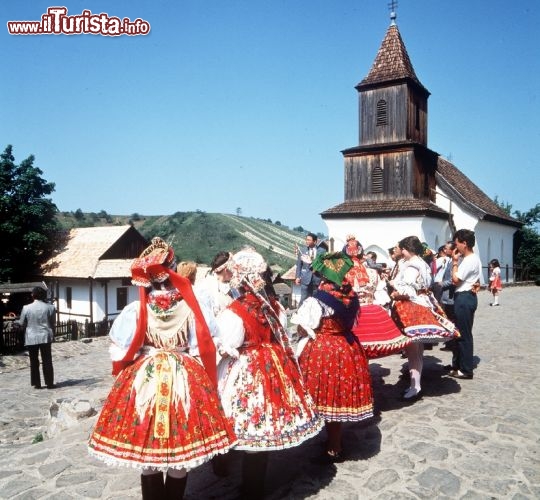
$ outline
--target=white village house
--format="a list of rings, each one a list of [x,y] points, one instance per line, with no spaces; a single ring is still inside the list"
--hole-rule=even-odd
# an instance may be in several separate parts
[[[42,277],[48,288],[57,310],[58,321],[74,320],[83,323],[87,321],[91,323],[114,319],[126,305],[138,299],[138,288],[132,285],[130,267],[133,259],[139,256],[149,242],[131,225],[122,226],[81,228],[70,230],[64,246],[48,261],[42,267]]]
[[[359,93],[359,145],[342,151],[344,158],[344,202],[322,212],[334,250],[340,250],[345,243],[346,235],[353,233],[367,251],[372,250],[378,254],[378,261],[390,263],[388,250],[404,237],[414,234],[435,250],[449,240],[457,229],[469,229],[475,231],[477,243],[475,249],[485,267],[492,258],[497,258],[502,266],[513,268],[513,235],[522,223],[511,217],[451,163],[427,147],[428,99],[430,93],[417,78],[396,24],[393,19],[369,73],[356,87]]]

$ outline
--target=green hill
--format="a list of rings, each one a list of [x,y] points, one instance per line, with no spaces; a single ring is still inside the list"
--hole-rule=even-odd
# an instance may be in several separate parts
[[[293,230],[279,224],[275,224],[270,221],[234,215],[201,212],[180,212],[167,216],[144,216],[137,214],[129,216],[120,216],[110,215],[103,211],[98,214],[93,213],[87,214],[78,212],[63,212],[58,215],[59,222],[65,228],[111,225],[132,224],[148,239],[159,236],[171,243],[179,260],[192,260],[201,264],[209,264],[216,253],[223,250],[235,252],[247,244],[255,247],[275,270],[285,271],[293,265],[295,260],[294,252],[295,244],[301,245],[304,241],[305,231],[301,228]]]

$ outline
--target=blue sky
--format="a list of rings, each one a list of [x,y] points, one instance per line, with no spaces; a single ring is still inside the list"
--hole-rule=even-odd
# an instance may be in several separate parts
[[[57,2],[6,0],[2,2],[0,40],[2,49],[0,148],[12,143],[17,163],[33,153],[45,179],[57,184],[52,198],[61,211],[77,210],[123,214],[153,215],[196,210],[234,214],[239,207],[243,215],[277,220],[289,226],[327,232],[319,213],[343,201],[343,159],[340,151],[358,144],[358,96],[354,86],[367,75],[390,22],[387,0],[249,0],[104,1],[84,0]],[[487,194],[526,212],[539,202],[540,176],[537,148],[540,143],[540,38],[537,33],[537,11],[531,1],[399,0],[397,24],[420,82],[432,93],[429,102],[428,146],[450,160]],[[134,20],[139,17],[152,25],[150,35],[111,37],[89,35],[61,35],[15,36],[7,34],[7,20],[38,20],[53,5],[67,6],[70,16],[86,10]]]

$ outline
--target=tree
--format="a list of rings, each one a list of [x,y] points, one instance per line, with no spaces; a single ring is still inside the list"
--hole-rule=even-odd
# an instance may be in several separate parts
[[[41,170],[33,165],[35,159],[33,155],[22,161],[20,165],[16,165],[12,146],[8,145],[0,157],[0,242],[0,282],[10,280],[14,282],[28,280],[37,274],[41,263],[49,257],[58,242],[60,234],[59,226],[56,219],[57,207],[48,196],[53,192],[55,185],[43,179]]]
[[[528,211],[523,213],[515,210],[514,217],[525,225],[517,231],[514,236],[514,246],[516,249],[515,261],[521,266],[524,271],[524,279],[531,277],[538,279],[540,276],[540,234],[535,226],[540,222],[540,203]]]

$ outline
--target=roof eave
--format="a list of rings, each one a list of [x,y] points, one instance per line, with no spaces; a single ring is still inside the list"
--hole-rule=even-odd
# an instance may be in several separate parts
[[[369,212],[355,211],[351,210],[342,212],[336,212],[326,211],[319,214],[323,220],[330,219],[340,219],[353,217],[358,218],[390,217],[395,218],[401,218],[414,216],[427,217],[431,217],[443,220],[448,220],[449,214],[435,210],[423,209],[425,210],[416,210],[411,210],[395,211],[389,210],[385,210]]]
[[[367,145],[361,146],[356,146],[342,150],[341,153],[345,156],[363,154],[361,153],[371,154],[379,152],[383,152],[405,150],[412,149],[425,151],[430,153],[435,157],[440,156],[436,152],[431,150],[422,144],[414,141],[398,141],[400,142]]]
[[[355,88],[358,92],[371,90],[375,89],[388,87],[395,86],[402,83],[412,85],[423,94],[425,98],[428,98],[431,94],[420,82],[409,76],[404,76],[406,77],[402,77],[391,79],[386,79],[370,81],[365,82],[367,78],[358,83]]]
[[[487,213],[484,215],[483,220],[497,223],[510,226],[519,228],[523,227],[524,223],[514,219],[513,220],[507,219],[500,217]]]

